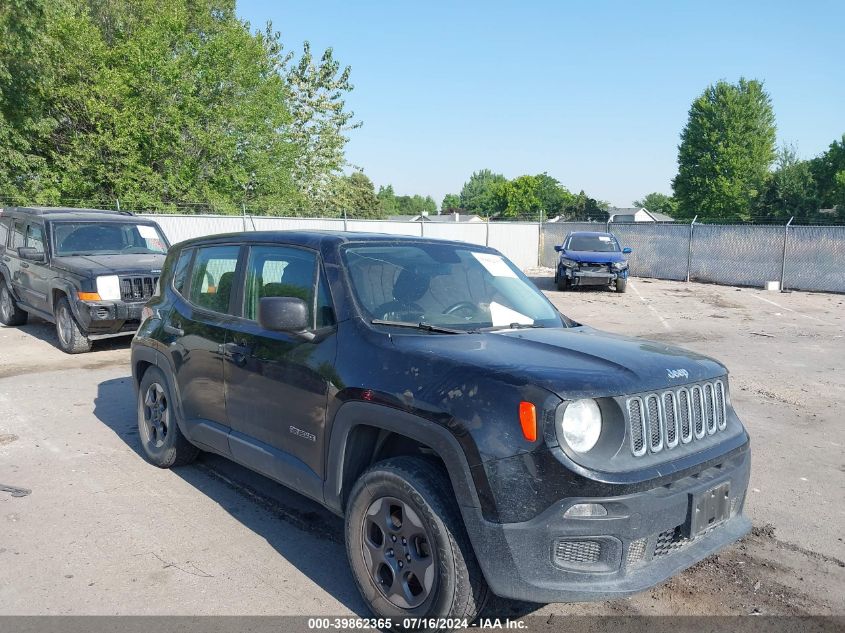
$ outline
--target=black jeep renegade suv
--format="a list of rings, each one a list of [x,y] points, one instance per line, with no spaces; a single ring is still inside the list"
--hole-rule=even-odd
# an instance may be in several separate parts
[[[624,596],[648,588],[743,536],[751,526],[742,513],[750,466],[749,437],[731,406],[726,368],[710,358],[674,347],[597,331],[563,317],[517,268],[493,249],[461,243],[384,235],[317,232],[255,232],[189,240],[170,250],[158,291],[131,346],[140,436],[148,460],[163,468],[190,462],[200,449],[224,455],[297,490],[345,517],[348,559],[361,592],[375,613],[405,626],[421,616],[472,620],[489,594],[535,602],[592,600]]]
[[[155,222],[139,218],[127,212],[58,208],[9,208],[0,210],[0,324],[21,325],[33,314],[55,323],[59,345],[67,353],[89,352],[93,340],[110,336],[133,333],[140,323],[141,309],[154,292],[169,243]]]

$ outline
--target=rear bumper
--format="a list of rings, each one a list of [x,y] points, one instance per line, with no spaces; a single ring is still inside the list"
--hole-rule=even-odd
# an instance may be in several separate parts
[[[141,313],[144,303],[134,303],[102,301],[94,302],[85,302],[79,301],[77,305],[77,316],[80,325],[87,335],[94,338],[100,335],[130,334],[136,331],[140,325]]]
[[[750,521],[742,514],[750,469],[750,451],[746,450],[730,461],[653,489],[616,497],[566,498],[529,521],[501,524],[490,522],[466,508],[464,513],[477,555],[491,589],[502,597],[535,602],[567,602],[601,600],[627,596],[650,588],[739,539],[750,530]],[[690,523],[693,497],[726,483],[730,486],[730,514],[726,520],[691,540],[684,535]],[[608,511],[607,517],[563,518],[564,510],[577,503],[601,503]]]

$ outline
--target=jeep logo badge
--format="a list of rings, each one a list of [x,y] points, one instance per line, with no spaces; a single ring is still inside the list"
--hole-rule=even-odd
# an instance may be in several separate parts
[[[682,377],[688,379],[690,375],[686,369],[667,369],[668,378],[673,379],[681,378]]]

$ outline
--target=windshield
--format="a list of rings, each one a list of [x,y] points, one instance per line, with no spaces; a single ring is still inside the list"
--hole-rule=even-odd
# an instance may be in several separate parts
[[[619,247],[614,237],[610,235],[572,235],[569,240],[565,250],[581,251],[604,252],[619,252]]]
[[[149,224],[84,222],[61,222],[53,224],[53,239],[56,256],[97,255],[138,254],[162,254],[167,252],[166,241],[157,227]]]
[[[462,330],[518,326],[557,327],[568,324],[546,298],[514,265],[500,255],[449,244],[416,243],[412,244],[383,244],[351,245],[344,249],[343,254],[350,275],[353,292],[369,319],[417,324],[421,323]]]

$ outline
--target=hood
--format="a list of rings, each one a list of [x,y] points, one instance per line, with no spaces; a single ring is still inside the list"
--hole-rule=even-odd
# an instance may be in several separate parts
[[[121,255],[62,256],[53,258],[51,262],[54,266],[82,276],[92,276],[118,274],[141,274],[160,273],[166,257],[164,254],[125,254]]]
[[[589,263],[608,263],[626,261],[625,255],[620,252],[606,252],[584,251],[565,250],[561,252],[561,256],[578,262]]]
[[[584,326],[569,328],[511,330],[467,335],[427,335],[393,336],[394,344],[405,351],[431,355],[495,374],[503,374],[502,379],[510,383],[533,384],[543,387],[563,398],[616,396],[666,388],[714,378],[728,373],[723,365],[712,359],[694,352],[661,343],[607,333]]]

